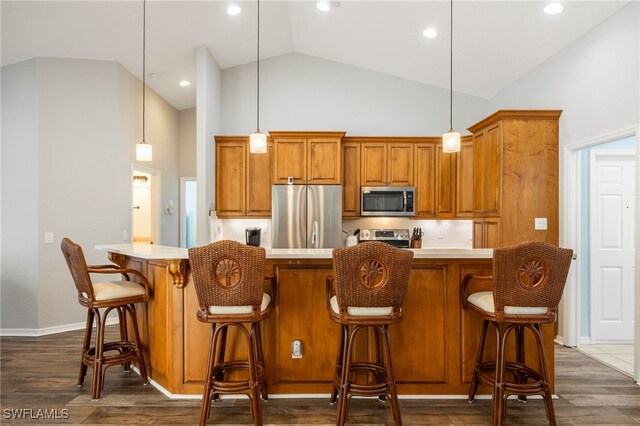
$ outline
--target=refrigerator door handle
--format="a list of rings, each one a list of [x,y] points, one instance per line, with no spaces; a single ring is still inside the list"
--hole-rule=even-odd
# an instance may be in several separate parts
[[[312,244],[313,248],[318,248],[318,223],[317,221],[313,221],[312,230]]]

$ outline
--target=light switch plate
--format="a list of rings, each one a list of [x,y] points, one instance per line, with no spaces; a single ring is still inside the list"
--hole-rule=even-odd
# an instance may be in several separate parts
[[[54,233],[52,232],[45,232],[45,244],[53,244],[54,242]]]
[[[547,230],[547,218],[535,218],[535,230]]]

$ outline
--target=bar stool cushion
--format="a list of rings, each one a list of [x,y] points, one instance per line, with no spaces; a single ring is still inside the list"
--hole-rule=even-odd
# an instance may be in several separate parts
[[[249,314],[252,312],[252,308],[249,304],[244,306],[209,306],[208,310],[210,314]],[[271,300],[270,294],[264,293],[263,294],[261,305],[261,311],[263,312],[269,307]]]
[[[93,284],[94,294],[94,299],[97,301],[101,301],[112,300],[145,295],[146,292],[145,287],[135,282],[126,280],[124,281],[118,281],[102,282]],[[84,292],[83,297],[89,297]]]
[[[392,307],[347,307],[347,313],[352,316],[390,316],[392,312]],[[337,300],[337,296],[333,296],[330,300],[330,303],[332,310],[335,314],[339,314],[340,312],[339,306]]]
[[[489,313],[494,313],[494,306],[493,291],[484,291],[471,294],[467,299],[469,303]],[[504,306],[504,313],[508,315],[534,315],[545,314],[549,311],[547,307],[530,307],[508,306]]]

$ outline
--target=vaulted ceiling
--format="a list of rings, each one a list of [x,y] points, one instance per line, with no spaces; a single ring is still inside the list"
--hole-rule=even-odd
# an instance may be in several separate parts
[[[293,52],[310,55],[440,87],[449,88],[450,5],[449,1],[385,1],[343,0],[327,13],[317,10],[315,1],[277,1],[261,0],[260,58],[264,59]],[[453,53],[454,90],[472,95],[489,98],[552,56],[628,3],[630,1],[564,1],[565,10],[556,16],[543,13],[544,1],[455,1]],[[117,61],[140,78],[142,74],[142,1],[3,1],[1,5],[2,66],[37,57],[81,58]],[[222,69],[256,61],[257,13],[256,1],[171,1],[147,0],[146,28],[147,44],[146,65],[148,85],[179,110],[195,105],[196,47],[206,44]],[[428,26],[437,29],[439,36],[430,40],[421,34]],[[225,11],[232,2],[243,10],[238,16],[229,16]],[[194,83],[188,87],[179,87],[178,82],[185,79]]]

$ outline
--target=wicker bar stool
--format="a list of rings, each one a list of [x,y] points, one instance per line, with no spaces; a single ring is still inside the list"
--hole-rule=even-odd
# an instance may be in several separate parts
[[[413,251],[400,249],[381,242],[366,242],[355,246],[333,250],[333,261],[334,277],[327,277],[327,306],[330,318],[341,325],[340,345],[337,356],[333,387],[330,402],[335,403],[338,398],[337,425],[345,425],[348,416],[349,402],[352,396],[378,397],[382,400],[389,398],[395,423],[401,426],[401,418],[392,366],[388,326],[402,321],[402,309],[408,283],[413,256]],[[375,334],[375,360],[353,361],[352,354],[355,338],[359,332],[371,328]],[[368,373],[367,383],[357,383],[352,380],[352,374],[361,372]]]
[[[250,398],[251,413],[255,425],[263,425],[260,398],[268,400],[260,324],[272,311],[276,298],[275,276],[265,276],[265,252],[263,248],[247,246],[234,241],[225,240],[204,246],[189,249],[189,258],[199,305],[198,320],[211,324],[211,334],[207,369],[201,409],[200,425],[205,425],[209,416],[212,399],[217,399],[220,394],[245,394]],[[233,326],[247,343],[248,360],[225,360],[227,330]],[[243,379],[231,379],[228,374],[242,370],[247,377]],[[270,294],[264,292],[264,284],[267,279],[271,280]],[[245,323],[250,323],[250,328],[245,327]]]
[[[468,275],[464,277],[461,288],[461,299],[464,307],[483,319],[482,331],[469,396],[469,403],[474,400],[479,383],[491,387],[493,396],[493,425],[502,425],[506,415],[506,400],[509,395],[518,395],[519,400],[525,400],[527,395],[541,395],[544,400],[546,416],[551,426],[556,424],[542,335],[541,324],[554,323],[557,319],[557,308],[564,289],[573,253],[571,249],[559,248],[545,242],[527,242],[510,247],[494,249],[493,260],[493,276]],[[524,338],[525,329],[530,330],[534,337],[538,352],[539,371],[525,363]],[[496,361],[482,361],[489,323],[495,328],[497,343]],[[494,290],[469,293],[468,289],[471,283],[478,280],[491,280]],[[507,361],[505,351],[510,332],[514,332],[516,348],[514,360]]]
[[[106,369],[111,366],[121,364],[128,373],[132,361],[137,361],[140,374],[144,384],[149,383],[136,319],[135,304],[148,302],[149,298],[149,285],[146,277],[136,270],[123,269],[116,265],[87,265],[81,246],[66,238],[62,239],[61,248],[77,289],[79,303],[88,309],[80,370],[77,385],[82,386],[89,365],[94,370],[91,388],[92,399],[98,400],[103,389]],[[105,323],[107,316],[112,310],[116,310],[119,318],[120,328],[120,341],[105,342]],[[89,273],[108,274],[121,274],[124,280],[92,283]],[[133,331],[134,342],[129,341],[127,322],[127,314]],[[96,345],[91,347],[93,323],[95,319],[96,325]],[[137,276],[143,285],[130,281],[129,274]],[[104,309],[102,316],[99,309]]]

